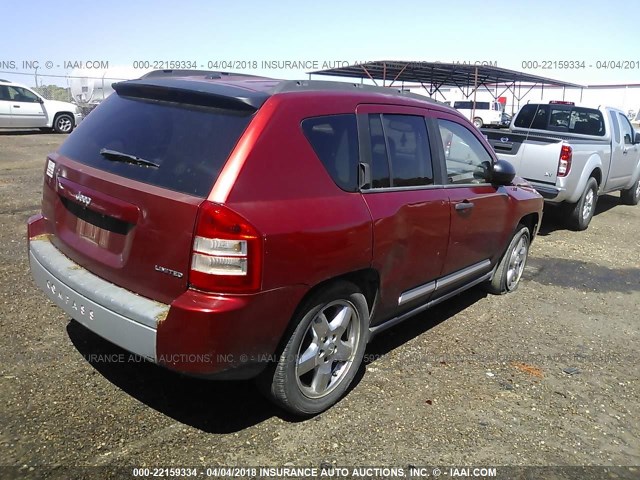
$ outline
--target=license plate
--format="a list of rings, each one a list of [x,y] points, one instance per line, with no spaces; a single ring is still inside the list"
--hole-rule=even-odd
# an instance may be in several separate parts
[[[78,218],[76,226],[76,233],[81,237],[87,239],[103,248],[107,248],[109,241],[110,232]]]

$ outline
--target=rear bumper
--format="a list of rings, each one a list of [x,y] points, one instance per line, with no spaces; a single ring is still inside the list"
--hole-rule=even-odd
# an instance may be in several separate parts
[[[562,201],[562,196],[564,195],[565,189],[554,185],[544,184],[539,183],[528,180],[532,186],[546,201],[550,201],[557,202]]]
[[[49,234],[42,231],[42,217],[37,216],[29,221],[29,256],[32,274],[35,281],[51,300],[82,325],[107,340],[148,360],[179,372],[203,377],[236,379],[253,377],[275,359],[274,354],[295,310],[308,288],[303,286],[292,286],[249,295],[215,295],[188,290],[168,305],[143,297],[100,278],[68,258],[51,243]]]
[[[168,314],[169,306],[139,296],[99,278],[70,260],[51,243],[46,235],[29,240],[29,256],[31,271],[35,282],[48,296],[55,303],[74,319],[95,333],[121,347],[156,363],[156,338],[158,321],[164,319]]]

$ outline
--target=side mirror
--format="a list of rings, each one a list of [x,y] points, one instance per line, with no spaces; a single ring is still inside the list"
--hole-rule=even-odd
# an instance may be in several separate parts
[[[636,132],[635,135],[634,143],[636,144],[640,144],[640,132]]]
[[[44,104],[44,100],[40,97],[36,97],[38,98],[38,103],[43,104]]]
[[[493,166],[491,172],[491,183],[498,185],[510,185],[513,181],[515,177],[516,173],[515,169],[512,164],[504,160],[499,159]]]

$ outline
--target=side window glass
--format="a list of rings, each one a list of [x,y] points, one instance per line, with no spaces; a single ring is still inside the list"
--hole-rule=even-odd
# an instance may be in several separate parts
[[[633,143],[633,138],[634,136],[632,127],[626,116],[618,113],[619,117],[620,125],[622,133],[623,142],[628,145]]]
[[[620,141],[620,129],[616,115],[614,111],[609,111],[612,125],[613,126],[614,138],[615,143],[619,143]]]
[[[385,140],[380,115],[369,115],[370,142],[371,148],[371,168],[372,188],[380,188],[391,187],[390,179],[389,164]]]
[[[7,86],[0,86],[0,100],[11,100],[10,96],[9,95],[9,91]]]
[[[310,118],[302,121],[302,127],[304,134],[327,171],[338,186],[344,190],[352,192],[357,190],[358,141],[356,118],[354,114],[347,114]]]
[[[487,183],[492,162],[492,157],[477,138],[465,127],[457,123],[446,120],[440,119],[438,121],[446,162],[448,184]]]
[[[10,95],[13,101],[20,102],[29,102],[34,103],[38,101],[38,97],[30,91],[26,89],[19,87],[8,87]]]
[[[392,186],[396,187],[413,186],[420,186],[433,184],[433,171],[425,120],[422,116],[402,115],[389,115],[385,114],[382,116],[384,133],[387,139],[388,153],[391,165]]]

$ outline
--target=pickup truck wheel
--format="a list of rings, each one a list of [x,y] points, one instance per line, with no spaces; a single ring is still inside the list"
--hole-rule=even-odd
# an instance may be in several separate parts
[[[276,404],[297,415],[312,415],[327,409],[339,400],[352,382],[362,361],[368,337],[369,315],[366,299],[356,286],[347,282],[339,282],[319,291],[304,304],[296,318],[296,325],[280,355],[275,368],[264,372],[258,383]]]
[[[509,293],[515,291],[518,286],[526,265],[530,243],[530,232],[526,226],[519,224],[511,241],[499,263],[491,280],[484,285],[485,290],[491,293],[498,295]]]
[[[54,119],[53,128],[56,133],[61,133],[65,134],[67,133],[71,133],[74,127],[74,120],[72,116],[68,114],[60,114]]]
[[[594,214],[598,196],[598,185],[596,180],[592,176],[588,181],[584,191],[579,201],[575,204],[569,204],[569,213],[567,222],[569,227],[574,230],[581,231],[587,228]]]
[[[640,177],[633,187],[629,188],[631,189],[622,190],[620,195],[621,203],[628,205],[637,205],[640,201]]]
[[[482,128],[483,124],[483,122],[482,118],[477,117],[473,119],[473,125],[478,128]]]

